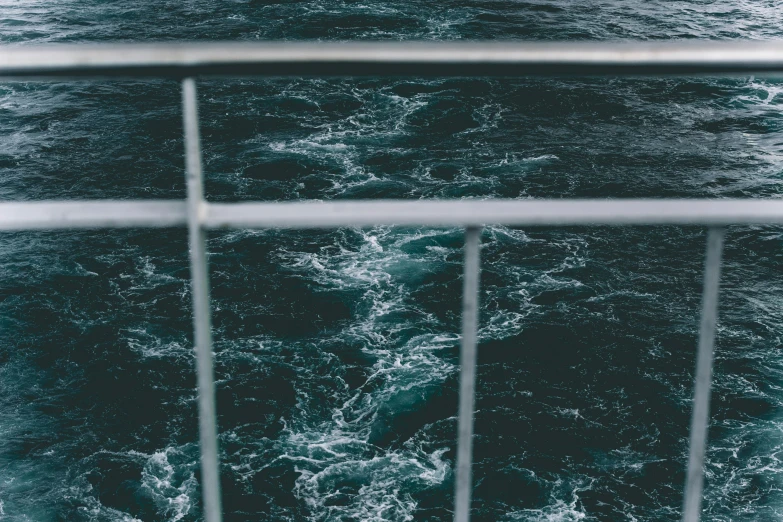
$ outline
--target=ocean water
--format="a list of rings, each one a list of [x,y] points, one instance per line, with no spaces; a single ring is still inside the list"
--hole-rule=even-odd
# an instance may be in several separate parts
[[[209,236],[225,520],[230,521],[450,521],[456,422],[462,231],[456,229],[380,227],[364,229],[216,232]],[[748,76],[727,78],[389,79],[212,79],[199,82],[207,196],[212,201],[378,198],[778,197],[783,191],[783,82]],[[699,227],[486,228],[482,235],[481,318],[476,421],[474,521],[677,521],[682,499],[705,234]],[[183,230],[6,233],[0,235],[0,521],[197,521],[201,514],[186,234]],[[774,0],[714,1],[454,0],[439,2],[285,0],[219,1],[0,0],[0,42],[4,45],[142,40],[473,39],[574,40],[649,39],[779,39],[783,30],[783,11]],[[0,198],[7,201],[58,198],[182,198],[184,191],[179,85],[172,81],[0,82]],[[722,285],[703,520],[770,521],[783,517],[783,250],[781,227],[729,227]]]

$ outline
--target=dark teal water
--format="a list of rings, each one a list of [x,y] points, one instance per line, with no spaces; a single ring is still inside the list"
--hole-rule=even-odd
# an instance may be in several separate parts
[[[214,233],[209,240],[225,517],[227,521],[449,521],[452,501],[462,236],[458,229],[379,227],[328,231],[243,231]],[[512,197],[776,197],[783,193],[783,84],[763,77],[691,79],[512,79],[210,80],[199,83],[208,196],[212,200]],[[526,229],[488,227],[483,234],[482,306],[476,426],[475,521],[676,521],[681,505],[705,233],[693,227]],[[201,518],[186,236],[182,230],[2,234],[0,238],[0,521],[193,521]],[[781,38],[783,12],[775,1],[506,1],[388,2],[258,1],[0,1],[0,44],[179,39],[592,39]],[[167,81],[0,83],[0,197],[5,200],[59,198],[183,198],[184,192],[178,84]],[[782,242],[780,227],[732,227],[727,236],[703,520],[778,520],[783,513]]]

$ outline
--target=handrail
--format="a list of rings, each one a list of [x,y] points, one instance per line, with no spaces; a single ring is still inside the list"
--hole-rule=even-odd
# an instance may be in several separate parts
[[[258,42],[177,43],[65,44],[38,46],[0,46],[0,78],[27,77],[183,77],[199,75],[346,76],[477,76],[566,75],[690,74],[783,72],[783,41],[737,42],[733,41],[645,42],[493,42]]]
[[[530,43],[526,42],[352,42],[269,42],[261,43],[163,43],[0,47],[0,79],[27,79],[127,77],[175,77],[182,80],[188,200],[154,200],[30,201],[0,202],[0,231],[121,227],[189,227],[194,329],[197,365],[202,486],[205,522],[221,522],[218,437],[214,395],[207,258],[205,244],[206,230],[220,228],[311,228],[384,225],[458,226],[466,229],[461,350],[461,363],[454,519],[458,522],[470,521],[473,415],[476,369],[481,226],[494,224],[522,226],[583,225],[704,225],[709,226],[694,399],[684,500],[683,522],[699,521],[709,410],[711,370],[718,310],[719,280],[724,226],[735,224],[783,224],[783,199],[741,200],[733,199],[491,200],[406,200],[208,203],[204,200],[195,75],[338,76],[468,76],[688,74],[783,72],[783,42]]]
[[[199,224],[207,229],[244,228],[324,228],[385,225],[475,227],[487,224],[513,226],[640,225],[700,225],[707,226],[783,224],[783,199],[533,199],[393,200],[295,201],[273,202],[200,203]],[[61,200],[42,201],[0,202],[0,230],[175,227],[186,225],[189,219],[184,200]]]

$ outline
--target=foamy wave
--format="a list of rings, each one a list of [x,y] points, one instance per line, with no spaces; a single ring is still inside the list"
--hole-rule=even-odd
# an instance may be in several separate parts
[[[134,351],[145,357],[161,358],[166,357],[177,357],[192,358],[192,347],[187,346],[175,341],[163,341],[161,337],[150,332],[145,327],[127,328],[123,333],[129,348]]]
[[[400,449],[383,450],[370,441],[382,410],[398,411],[400,407],[424,400],[431,391],[438,388],[457,369],[442,357],[443,351],[454,347],[459,341],[458,334],[442,330],[444,325],[418,310],[410,294],[410,284],[429,269],[431,262],[443,263],[443,248],[426,249],[427,243],[454,232],[377,227],[370,230],[351,231],[359,246],[344,245],[328,254],[285,251],[279,257],[289,269],[306,273],[308,279],[335,288],[361,291],[358,317],[327,342],[341,343],[346,339],[355,339],[375,361],[364,383],[342,395],[326,421],[309,418],[307,408],[301,408],[302,416],[286,422],[283,434],[275,443],[282,458],[293,462],[299,475],[295,492],[310,508],[312,520],[354,519],[375,521],[390,520],[412,520],[417,504],[410,492],[442,483],[450,474],[450,465],[443,458],[446,448],[424,451],[412,439]],[[398,319],[413,311],[417,321]],[[417,255],[408,253],[415,243]]]
[[[168,447],[163,450],[156,452],[149,457],[142,471],[142,487],[147,490],[161,513],[166,517],[169,522],[178,522],[194,510],[195,499],[198,498],[198,484],[195,477],[194,470],[195,464],[190,456],[185,454],[180,448]]]
[[[586,519],[587,515],[579,505],[579,493],[590,489],[593,483],[589,481],[583,481],[572,487],[571,491],[565,494],[568,499],[558,498],[558,494],[567,487],[561,480],[557,480],[551,485],[553,489],[550,502],[546,507],[534,509],[526,509],[513,512],[506,515],[502,520],[513,521],[540,522],[574,522]]]
[[[193,444],[179,447],[171,446],[151,454],[131,450],[126,452],[100,451],[93,456],[114,456],[143,464],[140,483],[141,489],[154,503],[161,520],[168,522],[179,522],[195,512],[199,493],[198,483],[195,477],[195,470],[198,465],[198,450]],[[70,488],[69,495],[82,505],[78,509],[92,522],[141,522],[141,520],[121,510],[104,505],[91,484],[84,475]]]
[[[328,464],[321,470],[316,472],[299,467],[300,476],[296,482],[296,493],[305,499],[313,513],[312,520],[327,520],[348,518],[378,522],[392,520],[407,521],[412,520],[418,503],[411,496],[411,488],[425,488],[442,483],[450,473],[450,464],[441,458],[445,450],[441,449],[429,454],[413,452],[390,452],[367,459],[348,459]]]

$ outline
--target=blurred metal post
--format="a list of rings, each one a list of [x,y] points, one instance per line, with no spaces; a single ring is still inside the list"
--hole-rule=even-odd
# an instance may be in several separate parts
[[[703,491],[703,470],[708,430],[710,393],[715,336],[718,313],[718,299],[724,232],[723,228],[708,228],[699,341],[697,356],[693,406],[690,430],[689,457],[684,497],[683,522],[699,522]]]
[[[182,94],[187,186],[187,208],[192,286],[194,334],[197,364],[200,440],[204,521],[209,522],[221,522],[222,518],[217,438],[216,415],[213,368],[209,285],[204,224],[206,206],[203,197],[203,181],[196,88],[194,78],[185,78],[182,83]]]
[[[460,356],[460,364],[459,415],[458,420],[455,495],[454,522],[469,522],[472,491],[471,469],[472,465],[472,446],[474,415],[474,401],[476,374],[480,260],[480,243],[481,227],[470,227],[465,230],[463,287],[462,306],[462,336]]]

